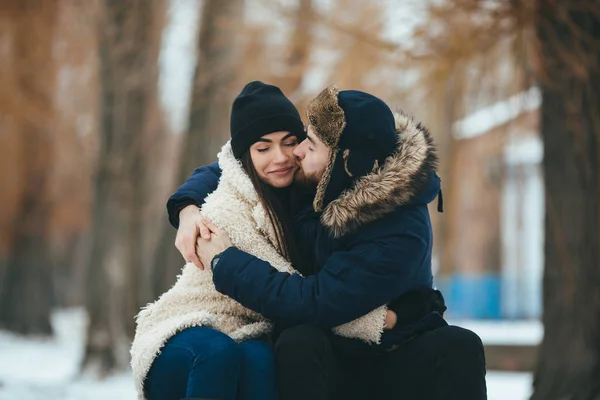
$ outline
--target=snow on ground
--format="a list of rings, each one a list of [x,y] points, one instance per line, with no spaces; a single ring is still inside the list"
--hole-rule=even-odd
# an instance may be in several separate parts
[[[0,400],[134,400],[136,396],[130,373],[122,373],[103,380],[95,380],[78,374],[78,367],[82,358],[86,318],[85,313],[81,310],[61,310],[53,315],[52,321],[56,334],[52,339],[26,338],[0,331]],[[531,392],[531,374],[490,371],[487,378],[489,400],[526,400]],[[500,336],[508,332],[506,325],[499,324],[499,333],[494,333],[493,323],[481,324],[464,322],[459,325],[470,328],[479,333],[485,341],[487,336],[491,338],[496,334]],[[520,332],[523,338],[536,338],[536,328],[531,328],[532,324],[529,329],[524,327]]]
[[[471,330],[479,335],[485,345],[537,345],[541,342],[543,335],[543,324],[538,320],[516,320],[518,321],[504,320],[497,321],[491,320],[466,320],[462,321],[456,320],[452,320],[448,323],[455,325]]]
[[[487,378],[487,382],[488,400],[528,400],[532,392],[532,373],[524,373],[493,371],[488,371]]]
[[[108,400],[124,400],[136,398],[132,379],[129,373],[123,373],[100,381],[79,375],[79,367],[83,354],[86,320],[85,311],[78,309],[62,310],[52,315],[52,324],[56,335],[52,338],[26,338],[0,331],[0,400]]]
[[[0,388],[0,400],[136,400],[136,395],[132,380],[129,374],[122,374],[100,381],[85,379],[81,379],[59,382],[52,384],[42,384],[32,383],[26,384],[23,382],[16,384],[9,383]]]
[[[82,356],[82,345],[84,337],[86,319],[85,312],[78,310],[59,311],[52,315],[52,325],[55,331],[55,338],[26,338],[0,331],[0,382],[6,383],[7,378],[12,382],[35,382],[41,384],[50,384],[67,379],[77,374],[77,365]]]

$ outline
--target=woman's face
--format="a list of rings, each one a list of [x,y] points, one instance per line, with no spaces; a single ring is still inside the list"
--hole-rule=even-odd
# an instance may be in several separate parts
[[[255,143],[250,148],[250,154],[253,165],[259,177],[268,185],[279,188],[287,187],[292,183],[298,167],[293,151],[298,144],[296,136],[288,132],[282,131],[280,132],[274,132],[263,136]]]

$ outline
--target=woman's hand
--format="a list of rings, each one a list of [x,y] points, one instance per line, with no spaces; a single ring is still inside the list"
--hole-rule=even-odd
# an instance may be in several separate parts
[[[391,310],[388,309],[387,312],[385,321],[384,330],[389,330],[393,329],[396,324],[397,320],[397,316],[395,312]]]
[[[191,262],[201,269],[205,269],[196,252],[196,243],[197,239],[211,240],[211,233],[209,227],[204,223],[198,207],[194,205],[189,205],[181,210],[179,216],[180,222],[175,241],[175,245],[187,263]]]
[[[213,225],[208,219],[202,217],[201,221],[210,231],[211,235],[209,241],[199,237],[196,241],[196,252],[204,266],[209,267],[212,260],[216,255],[221,253],[233,245],[227,233]]]

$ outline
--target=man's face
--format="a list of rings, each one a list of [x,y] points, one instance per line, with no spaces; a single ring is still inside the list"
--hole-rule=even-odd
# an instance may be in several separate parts
[[[328,163],[331,150],[322,142],[316,136],[311,126],[308,126],[307,138],[294,149],[293,153],[298,159],[300,164],[300,168],[295,178],[297,182],[302,183],[316,185],[321,179],[323,173]]]

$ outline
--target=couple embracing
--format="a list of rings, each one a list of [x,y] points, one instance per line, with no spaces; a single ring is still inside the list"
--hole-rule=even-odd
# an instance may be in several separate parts
[[[231,140],[221,148],[217,163],[197,169],[168,201],[169,220],[178,231],[177,246],[187,262],[174,286],[137,315],[137,330],[131,350],[133,375],[140,400],[218,399],[228,400],[315,399],[486,399],[485,361],[482,343],[474,332],[445,323],[443,296],[433,288],[431,265],[433,238],[428,206],[437,196],[441,212],[440,181],[435,171],[437,159],[432,138],[424,127],[402,113],[394,114],[382,100],[365,92],[328,87],[308,104],[306,129],[294,104],[276,87],[256,81],[246,85],[233,103],[231,114]]]

